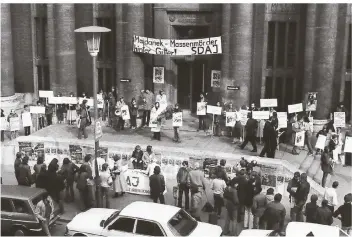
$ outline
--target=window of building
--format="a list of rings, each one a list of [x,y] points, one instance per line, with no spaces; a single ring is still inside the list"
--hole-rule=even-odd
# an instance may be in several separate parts
[[[267,54],[267,66],[268,68],[272,68],[274,64],[274,56],[275,38],[275,22],[268,22],[268,37]]]
[[[349,24],[348,31],[349,32],[348,37],[348,43],[347,54],[346,67],[347,71],[351,71],[352,56],[351,47],[351,43],[352,39],[351,35],[352,31],[352,24]]]
[[[137,222],[136,233],[138,235],[155,236],[164,236],[164,235],[159,226],[155,223],[154,223],[147,221],[142,220],[138,220]]]
[[[293,90],[294,86],[294,79],[290,77],[283,77],[279,76],[281,77],[266,77],[265,84],[266,88],[265,89],[265,98],[277,98],[278,102],[278,105],[277,110],[280,111],[287,111],[287,105],[292,104],[294,104],[294,94]]]
[[[1,198],[1,211],[6,212],[12,212],[13,210],[12,204],[10,200],[11,199]]]

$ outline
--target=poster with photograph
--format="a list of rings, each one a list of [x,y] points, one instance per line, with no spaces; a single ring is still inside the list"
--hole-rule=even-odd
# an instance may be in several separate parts
[[[10,131],[19,131],[20,129],[20,118],[18,117],[13,117],[11,118],[10,119]]]
[[[191,169],[195,169],[195,164],[197,163],[199,164],[199,168],[202,169],[203,167],[202,168],[203,163],[203,159],[200,157],[190,157],[189,160],[189,166]]]
[[[220,88],[221,72],[222,71],[216,70],[212,70],[211,73],[211,87],[216,88]]]
[[[19,152],[20,152],[24,155],[22,156],[26,155],[28,156],[30,161],[36,162],[39,155],[40,156],[44,156],[44,143],[40,142],[19,142]]]
[[[299,146],[300,147],[304,146],[305,132],[306,131],[300,131],[302,132],[297,132],[295,136],[295,146]]]
[[[121,107],[121,111],[122,119],[124,120],[128,120],[130,119],[130,115],[128,105],[125,105]]]
[[[247,110],[240,110],[241,119],[240,120],[241,123],[244,127],[246,124],[248,119],[248,115],[249,111]]]
[[[173,127],[182,127],[183,122],[182,119],[182,112],[175,112],[177,113],[173,113],[172,121],[173,123]]]
[[[159,84],[163,84],[164,82],[164,67],[153,67],[153,83]]]
[[[234,127],[236,123],[236,112],[226,112],[226,127]]]
[[[0,123],[1,129],[0,130],[3,130],[1,131],[6,130],[7,130],[9,125],[8,124],[8,123],[5,117],[1,117]]]
[[[222,107],[207,105],[206,110],[207,113],[217,115],[221,115]]]
[[[23,127],[29,127],[27,126],[31,127],[34,125],[32,125],[32,121],[31,114],[29,112],[26,112],[22,113],[22,119]]]
[[[265,120],[269,119],[270,113],[270,111],[252,111],[252,118],[258,120]]]
[[[315,147],[315,148],[323,150],[324,149],[327,137],[321,134],[319,134]]]
[[[277,100],[276,98],[274,99],[260,99],[260,107],[262,108],[267,107],[272,108],[277,107]]]
[[[306,107],[306,111],[316,111],[317,105],[317,92],[308,92],[307,102]]]
[[[352,137],[348,136],[347,135],[345,139],[345,143],[344,152],[347,153],[352,153]]]
[[[104,107],[104,103],[103,94],[97,94],[97,106],[99,109],[103,109]]]
[[[204,102],[197,102],[197,115],[206,115],[206,103]]]
[[[345,122],[346,122],[345,112],[334,112],[334,123],[335,127],[344,127],[346,126]]]
[[[65,158],[69,158],[70,160],[69,145],[64,143],[48,142],[44,142],[45,160],[45,162],[48,166],[52,159],[57,158],[59,162],[59,166],[61,167]]]
[[[287,124],[288,120],[287,116],[287,112],[277,112],[278,124],[278,128],[287,128]]]
[[[288,113],[298,113],[303,111],[303,107],[302,103],[297,103],[299,104],[288,105]]]
[[[69,151],[71,159],[73,163],[79,164],[83,163],[83,150],[81,146],[79,145],[69,145]]]

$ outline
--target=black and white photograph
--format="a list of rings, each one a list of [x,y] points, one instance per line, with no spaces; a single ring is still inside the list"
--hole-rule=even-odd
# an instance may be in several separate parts
[[[13,0],[2,0],[1,5],[1,79],[0,108],[1,154],[0,159],[1,235],[8,236],[245,236],[279,236],[352,237],[352,101],[352,2],[320,2],[186,1],[74,1],[50,0],[37,2]]]

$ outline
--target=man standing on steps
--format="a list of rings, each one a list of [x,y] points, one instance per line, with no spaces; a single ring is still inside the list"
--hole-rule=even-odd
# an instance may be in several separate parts
[[[257,132],[258,124],[257,120],[253,119],[252,117],[252,113],[248,113],[248,120],[246,126],[245,125],[246,131],[246,135],[245,140],[240,147],[242,150],[246,146],[248,142],[251,142],[253,148],[252,152],[257,152],[256,140],[256,136]]]

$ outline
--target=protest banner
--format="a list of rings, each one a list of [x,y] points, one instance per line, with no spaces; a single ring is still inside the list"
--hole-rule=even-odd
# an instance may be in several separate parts
[[[32,124],[32,120],[30,112],[25,112],[23,113],[22,114],[22,121],[23,127],[29,127],[27,126],[31,127],[33,126]]]
[[[300,147],[304,146],[305,132],[306,131],[300,131],[302,132],[297,132],[295,136],[295,146],[299,146]]]
[[[206,103],[204,102],[197,102],[197,115],[206,115]]]
[[[159,84],[163,84],[164,82],[164,67],[153,67],[153,83]]]
[[[277,112],[278,124],[278,128],[287,128],[287,112]]]
[[[297,104],[289,105],[288,106],[288,111],[289,115],[291,113],[296,113],[301,112],[303,111],[303,107],[302,103]]]
[[[47,98],[54,97],[54,95],[53,91],[49,91],[39,90],[39,97],[42,98]]]
[[[35,114],[45,114],[45,107],[43,106],[30,106],[30,113]]]
[[[1,122],[0,127],[1,127],[0,130],[3,131],[8,129],[8,125],[9,126],[7,121],[5,117],[1,117],[0,124]]]
[[[128,169],[122,174],[126,177],[127,188],[126,192],[134,194],[145,195],[150,195],[149,176],[144,173],[145,172],[138,170]]]
[[[94,105],[94,100],[92,99],[87,98],[79,97],[79,104],[82,104],[83,102],[83,100],[87,100],[87,106],[93,107]]]
[[[122,119],[124,120],[128,120],[130,119],[130,115],[128,105],[125,105],[121,107],[121,111]]]
[[[241,117],[240,121],[243,126],[245,126],[247,122],[248,118],[248,115],[249,111],[247,110],[240,110]]]
[[[173,127],[182,127],[183,123],[182,118],[182,112],[175,112],[177,113],[173,113],[172,121],[173,123]]]
[[[211,87],[216,88],[220,88],[221,72],[222,71],[216,70],[212,70],[211,73]]]
[[[72,104],[70,105],[74,104],[74,105],[78,103],[78,101],[77,97],[60,97],[61,99],[62,104]]]
[[[138,53],[143,53],[157,55],[168,55],[172,56],[181,55],[183,56],[188,55],[201,55],[220,54],[222,53],[221,36],[217,37],[213,37],[200,39],[158,39],[145,37],[134,35],[133,37],[132,48],[133,52]]]
[[[346,136],[345,141],[345,145],[344,150],[345,154],[346,152],[348,153],[352,153],[352,137],[348,136]]]
[[[277,107],[277,100],[276,98],[274,99],[260,99],[260,107],[262,108],[267,107],[274,108],[272,107]]]
[[[63,97],[49,97],[48,99],[48,103],[51,104],[62,104],[62,100],[60,99]]]
[[[308,94],[306,106],[306,111],[316,111],[317,105],[317,92],[308,92]]]
[[[319,134],[315,147],[315,148],[323,150],[324,149],[327,137],[321,134]]]
[[[104,102],[103,95],[101,94],[97,94],[97,106],[99,109],[103,109],[104,107]]]
[[[236,123],[236,112],[226,112],[226,127],[234,127]]]
[[[252,118],[258,120],[264,120],[269,119],[270,113],[269,111],[252,111]]]
[[[217,115],[221,115],[222,107],[207,105],[207,113]]]
[[[346,126],[345,122],[346,120],[345,116],[345,112],[334,112],[334,125],[337,127],[344,127]]]
[[[13,117],[11,118],[10,119],[10,131],[19,131],[20,129],[20,118],[18,117]]]

